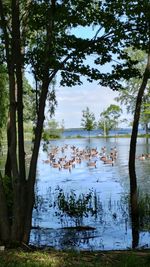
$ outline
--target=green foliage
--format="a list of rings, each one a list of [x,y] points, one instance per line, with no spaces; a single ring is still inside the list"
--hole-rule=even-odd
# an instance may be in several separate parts
[[[78,84],[82,84],[82,75],[86,76],[89,81],[97,80],[99,84],[111,87],[114,91],[122,86],[122,78],[128,80],[132,77],[141,76],[141,73],[134,66],[136,61],[131,59],[124,50],[125,46],[132,46],[149,52],[149,1],[126,1],[122,0],[118,1],[94,1],[81,0],[61,1],[21,1],[15,3],[19,4],[20,16],[18,16],[21,38],[20,40],[12,37],[16,34],[13,28],[15,28],[12,17],[12,6],[15,12],[15,5],[12,5],[11,1],[0,1],[1,4],[4,8],[4,14],[5,20],[3,20],[2,8],[1,10],[0,28],[1,27],[0,33],[1,43],[6,49],[6,40],[8,44],[9,51],[4,51],[4,56],[11,55],[14,57],[16,51],[14,49],[16,40],[22,44],[21,50],[23,50],[25,54],[21,61],[23,69],[26,64],[30,65],[36,81],[38,84],[36,92],[37,100],[37,112],[39,120],[39,125],[37,125],[37,137],[35,141],[36,146],[35,153],[33,158],[37,159],[39,139],[43,123],[44,115],[45,102],[47,94],[47,88],[56,75],[58,71],[60,72],[62,85],[72,86]],[[79,27],[84,27],[93,28],[94,32],[92,36],[83,38],[77,37],[73,31]],[[114,66],[112,63],[112,73],[106,73],[98,67],[112,61],[113,54],[115,57]],[[51,112],[53,112],[56,103],[55,92],[52,87],[49,93],[50,105]],[[31,171],[36,169],[36,160],[31,160]],[[34,186],[34,172],[29,177],[33,177],[29,184]],[[89,66],[88,64],[88,55],[94,55]],[[90,131],[93,126],[90,121],[86,127]],[[17,59],[13,63],[16,70],[19,66]],[[119,119],[114,114],[115,122]],[[5,33],[8,29],[8,36],[5,37]],[[39,103],[40,95],[42,101]],[[31,199],[35,199],[32,194]],[[6,61],[9,62],[9,56]],[[6,62],[5,57],[2,58]],[[16,134],[14,129],[14,135]]]
[[[120,96],[116,97],[116,101],[120,102],[120,103],[125,105],[127,112],[133,114],[135,109],[136,100],[139,88],[142,82],[142,79],[138,77],[134,78],[132,78],[128,81],[125,82],[125,84],[122,89],[119,90],[119,95]],[[150,121],[150,116],[147,111],[147,104],[150,103],[150,93],[149,89],[150,87],[150,83],[149,81],[144,92],[142,107],[141,108],[140,123],[146,130],[146,126]],[[140,71],[141,75],[143,74],[146,62],[146,53],[143,51],[134,49],[130,47],[131,48],[126,49],[126,51],[132,59],[136,59],[138,63],[137,65],[136,63],[136,68]]]
[[[50,139],[60,138],[63,131],[63,127],[64,126],[60,125],[59,124],[56,120],[52,119],[48,122],[48,126],[44,129],[43,134],[42,136],[44,141],[48,141]]]
[[[1,144],[2,133],[4,126],[6,126],[7,122],[6,124],[8,113],[8,79],[5,66],[4,65],[0,65],[0,142]]]
[[[85,130],[89,131],[90,134],[90,131],[96,128],[95,116],[94,113],[90,112],[89,108],[87,106],[86,110],[83,110],[82,113],[82,118],[81,125]]]
[[[100,114],[101,117],[98,123],[98,128],[103,131],[104,136],[106,136],[110,133],[108,132],[114,128],[114,126],[113,122],[109,120],[109,118],[104,117]]]
[[[34,89],[33,91],[33,89],[26,78],[24,76],[23,83],[23,88],[24,94],[23,98],[24,106],[24,122],[28,122],[28,123],[32,121],[33,122],[35,121],[36,113],[36,93]]]
[[[140,227],[142,231],[144,230],[146,231],[150,229],[150,198],[148,194],[145,195],[141,193],[140,192],[138,200],[139,210],[139,215]]]
[[[83,218],[89,216],[89,214],[94,215],[96,215],[97,211],[97,200],[96,193],[92,191],[94,190],[89,190],[89,193],[85,194],[82,193],[82,194],[77,195],[73,189],[70,193],[65,194],[62,188],[57,187],[59,188],[55,190],[59,191],[58,192],[57,197],[55,203],[58,209],[58,211],[56,211],[56,215],[61,219],[61,222],[63,222],[65,216],[67,216],[69,217],[75,222],[76,226],[80,226],[83,221]]]
[[[116,129],[117,126],[119,121],[119,117],[121,116],[122,110],[119,106],[115,105],[110,105],[109,107],[100,114],[100,119],[98,123],[98,128],[102,130],[105,136],[108,135],[109,131],[113,129]]]
[[[64,86],[73,86],[77,84],[80,85],[83,83],[82,77],[85,76],[89,82],[91,82],[96,79],[100,85],[108,86],[114,90],[116,90],[121,87],[120,77],[126,77],[127,79],[140,73],[133,66],[133,62],[123,50],[120,46],[123,44],[122,39],[127,37],[123,25],[121,14],[117,16],[115,11],[111,6],[110,1],[90,1],[84,0],[82,1],[55,1],[54,5],[47,1],[32,1],[30,5],[28,24],[28,48],[26,58],[27,62],[31,65],[31,69],[39,84],[44,80],[45,74],[45,62],[48,66],[51,74],[60,70],[61,79],[60,84]],[[122,59],[122,64],[116,64],[112,66],[113,71],[111,74],[106,72],[99,68],[99,66],[111,62],[113,58],[113,53],[115,54],[118,60]],[[84,28],[89,30],[91,32],[91,36],[87,35],[87,37],[78,36],[76,33],[78,29],[84,29]],[[49,30],[50,38],[49,48],[47,45],[47,29]],[[49,50],[49,57],[44,58],[48,48]],[[90,58],[90,65],[87,63],[90,55],[95,55]],[[120,13],[120,8],[116,3],[116,8],[118,8]]]

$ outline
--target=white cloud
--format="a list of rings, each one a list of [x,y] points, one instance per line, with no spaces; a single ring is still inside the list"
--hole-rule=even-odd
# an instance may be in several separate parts
[[[58,104],[55,114],[55,116],[56,120],[60,122],[61,122],[63,118],[65,122],[65,127],[80,127],[81,123],[82,111],[84,109],[88,106],[90,110],[90,111],[94,112],[97,121],[99,118],[99,114],[106,108],[111,104],[116,103],[114,100],[118,93],[111,90],[107,88],[101,87],[102,86],[96,84],[96,82],[91,83],[85,82],[83,85],[70,88],[64,87],[59,87],[56,91],[57,98]]]

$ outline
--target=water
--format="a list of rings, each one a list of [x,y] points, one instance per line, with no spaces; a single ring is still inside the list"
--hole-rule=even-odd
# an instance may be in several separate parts
[[[65,130],[62,134],[62,137],[66,138],[71,137],[76,137],[78,136],[83,137],[87,137],[89,136],[89,132],[85,130],[81,129],[67,129],[69,130]],[[131,134],[132,129],[130,128],[122,128],[115,130],[111,130],[109,133],[110,136],[120,135],[124,135]],[[94,130],[90,131],[90,135],[93,137],[98,136],[103,136],[103,132],[99,129]],[[145,130],[141,129],[138,130],[139,134],[145,134]]]
[[[87,166],[87,161],[84,160],[69,172],[69,169],[57,169],[43,162],[48,157],[47,152],[42,150],[42,144],[41,147],[38,161],[36,190],[38,206],[33,213],[33,227],[30,240],[31,244],[42,246],[52,246],[56,248],[70,249],[99,250],[124,249],[132,247],[132,234],[131,221],[129,213],[129,183],[128,168],[129,138],[109,138],[108,140],[95,138],[91,139],[90,144],[88,138],[80,139],[64,139],[51,141],[48,147],[48,151],[57,146],[60,148],[67,144],[68,148],[64,151],[68,158],[71,156],[71,146],[77,147],[81,150],[89,146],[92,148],[97,148],[98,152],[101,152],[101,147],[105,146],[109,152],[112,147],[116,146],[118,151],[118,158],[113,166],[104,164],[97,158],[97,164],[96,168]],[[77,223],[76,218],[70,216],[66,213],[62,216],[62,212],[58,208],[57,197],[59,193],[58,187],[69,198],[72,191],[76,196],[76,201],[81,194],[88,195],[90,191],[92,195],[90,207],[96,205],[98,211],[93,215],[89,212],[81,219],[80,226],[87,226],[92,228],[86,229],[83,228],[77,231],[74,227]],[[150,159],[143,161],[136,159],[136,166],[138,182],[138,187],[143,194],[150,194]],[[150,234],[149,230],[141,227],[138,247],[150,247]],[[145,139],[138,138],[137,147],[137,155],[149,152],[149,145],[147,145]],[[60,149],[58,156],[61,156]]]

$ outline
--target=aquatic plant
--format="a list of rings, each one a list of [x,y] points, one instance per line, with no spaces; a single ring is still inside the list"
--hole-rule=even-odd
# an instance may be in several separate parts
[[[145,194],[139,193],[138,205],[139,207],[139,216],[140,228],[142,228],[142,230],[149,230],[150,228],[150,196],[147,194]]]
[[[62,223],[64,222],[64,218],[68,217],[74,221],[76,226],[80,226],[83,222],[83,218],[90,216],[88,215],[94,216],[96,217],[98,210],[98,202],[96,194],[96,192],[92,190],[89,190],[89,192],[84,194],[84,193],[77,195],[74,190],[71,190],[70,193],[65,193],[62,189],[58,187],[57,189],[56,200],[54,204],[57,209],[55,213],[61,220],[61,224]]]

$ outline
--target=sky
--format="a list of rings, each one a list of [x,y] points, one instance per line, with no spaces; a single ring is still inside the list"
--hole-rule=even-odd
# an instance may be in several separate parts
[[[83,77],[83,85],[78,85],[71,87],[64,87],[59,85],[59,80],[56,76],[56,82],[55,89],[56,93],[57,105],[55,111],[55,115],[51,119],[55,119],[61,126],[63,119],[65,128],[77,128],[81,127],[82,111],[89,107],[90,111],[94,113],[97,122],[100,118],[100,113],[104,111],[109,105],[114,104],[118,105],[120,104],[113,99],[118,96],[118,92],[114,91],[107,87],[103,87],[95,81],[90,83]],[[33,87],[35,87],[33,80],[30,75],[27,77]],[[122,119],[126,117],[125,107],[122,107],[124,111],[122,115]],[[127,127],[127,125],[119,125],[122,127]],[[48,117],[50,116],[45,116]]]
[[[60,75],[56,76],[56,87],[55,85],[57,103],[58,103],[57,107],[56,107],[54,119],[61,124],[64,119],[64,128],[76,128],[81,127],[82,111],[89,107],[90,111],[94,113],[97,122],[100,117],[100,113],[104,111],[109,105],[113,104],[120,105],[114,99],[118,94],[117,92],[105,87],[98,85],[96,81],[89,83],[84,77],[82,80],[84,85],[79,85],[71,87],[63,87],[59,85]],[[74,34],[79,37],[85,38],[89,38],[93,37],[97,29],[93,29],[88,27],[85,28],[81,27],[74,30]],[[86,61],[89,65],[93,64],[93,55]],[[110,66],[106,65],[107,66],[103,66],[103,71],[109,71]],[[33,85],[34,83],[31,77],[28,77],[31,84]],[[127,117],[124,107],[124,113],[121,118]],[[121,127],[127,127],[127,125],[121,125]]]
[[[54,117],[60,124],[64,119],[64,124],[65,128],[76,128],[81,127],[82,111],[89,107],[90,111],[94,113],[97,122],[100,118],[100,113],[105,109],[111,104],[119,105],[114,99],[118,94],[118,93],[108,88],[98,85],[96,81],[89,83],[84,77],[82,80],[84,85],[69,87],[65,87],[59,86],[59,77],[58,80],[58,84],[56,84],[56,97],[58,104],[56,108],[55,117]],[[74,33],[77,37],[88,38],[92,38],[95,34],[97,32],[98,28],[93,29],[88,27],[78,27],[73,30],[73,35]],[[94,56],[92,55],[87,59],[87,63],[91,66],[93,63]],[[103,72],[105,67],[107,73],[109,66],[107,65],[103,67]]]
[[[114,99],[118,94],[117,92],[105,87],[100,86],[96,82],[90,83],[86,81],[83,84],[83,85],[71,87],[61,87],[58,85],[56,85],[56,97],[58,104],[56,108],[55,115],[55,119],[60,123],[61,123],[63,119],[64,121],[65,128],[76,128],[81,127],[82,110],[86,109],[86,107],[89,107],[90,111],[94,113],[95,115],[96,121],[98,121],[100,117],[100,113],[105,109],[111,104],[115,104],[118,105],[118,104]]]

